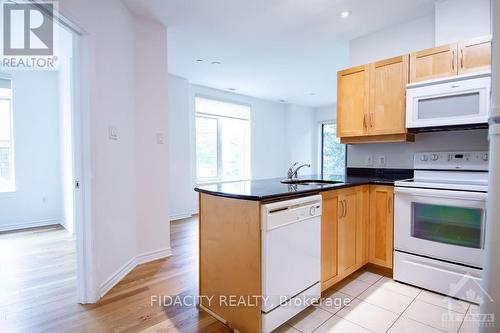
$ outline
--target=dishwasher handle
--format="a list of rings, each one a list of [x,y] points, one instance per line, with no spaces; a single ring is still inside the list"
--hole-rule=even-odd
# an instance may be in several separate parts
[[[267,231],[282,227],[314,218],[320,218],[322,211],[322,204],[320,196],[313,196],[315,197],[310,197],[269,204],[263,206],[262,215],[263,230],[267,230]]]

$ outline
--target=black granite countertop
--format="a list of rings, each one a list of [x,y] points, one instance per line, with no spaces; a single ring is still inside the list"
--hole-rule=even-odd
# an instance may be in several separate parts
[[[348,168],[347,175],[343,177],[335,176],[314,175],[300,176],[299,179],[332,181],[336,183],[318,184],[285,184],[281,183],[282,178],[262,179],[236,182],[218,183],[196,187],[194,191],[213,195],[246,200],[267,201],[315,194],[323,191],[367,184],[393,185],[396,180],[408,179],[413,177],[413,170],[405,169],[379,169],[357,168]]]

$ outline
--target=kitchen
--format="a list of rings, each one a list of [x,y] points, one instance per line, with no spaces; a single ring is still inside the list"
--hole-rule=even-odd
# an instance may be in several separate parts
[[[31,1],[28,9],[39,13],[47,25],[61,24],[73,34],[75,85],[62,84],[74,90],[74,116],[55,121],[73,121],[75,143],[82,144],[74,151],[75,175],[66,182],[76,201],[74,236],[55,224],[0,232],[0,330],[4,332],[239,332],[243,333],[428,332],[499,332],[498,325],[500,226],[498,171],[500,167],[499,54],[500,0],[274,0],[107,0],[94,7],[84,0],[66,0],[43,8]],[[33,195],[22,180],[21,144],[12,134],[21,116],[16,92],[0,131],[0,198],[6,208],[15,209],[10,198],[17,194]],[[49,119],[40,107],[30,107],[39,116]],[[11,89],[18,90],[21,84],[14,74]],[[29,33],[12,35],[16,44]],[[28,19],[14,11],[12,17],[19,21]],[[36,202],[43,205],[51,202],[42,195]],[[47,175],[48,170],[37,163],[37,170]],[[56,231],[54,243],[45,240]],[[23,6],[16,1],[1,6]],[[7,192],[1,185],[8,178]]]
[[[342,144],[348,144],[348,165],[345,177],[310,173],[310,164],[292,164],[282,178],[217,183],[195,187],[199,197],[200,245],[200,295],[209,296],[233,295],[262,295],[261,305],[239,307],[200,303],[200,307],[237,331],[289,332],[314,330],[334,332],[362,327],[373,331],[394,332],[408,330],[423,331],[429,327],[454,332],[480,328],[466,319],[478,307],[465,304],[487,303],[490,297],[482,286],[486,253],[486,209],[488,193],[488,167],[489,159],[487,133],[490,108],[491,78],[491,36],[486,35],[421,50],[339,71],[336,117],[337,134]],[[401,317],[397,323],[380,315],[380,326],[363,317],[367,309],[341,311],[313,328],[301,325],[314,315],[309,305],[333,293],[348,290],[360,274],[374,274],[424,290],[418,298],[438,299],[441,304],[456,302],[458,307],[470,307],[465,313],[450,311],[461,319],[439,322],[414,313],[437,304],[409,302],[406,309],[396,311]],[[387,159],[403,159],[412,158],[412,168],[387,167]],[[415,142],[415,152],[395,156],[394,151],[405,147],[397,142]],[[364,290],[343,294],[357,298],[373,286],[368,285]],[[347,328],[342,320],[359,325]],[[459,149],[462,140],[471,148]]]

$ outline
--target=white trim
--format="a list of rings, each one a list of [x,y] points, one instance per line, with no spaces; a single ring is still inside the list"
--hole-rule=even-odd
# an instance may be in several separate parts
[[[189,218],[197,214],[198,214],[198,209],[193,209],[191,210],[186,212],[182,212],[170,215],[170,221],[172,221],[184,219]]]
[[[15,223],[7,225],[0,225],[0,232],[11,231],[19,230],[28,228],[39,227],[47,226],[52,225],[62,225],[61,221],[58,219],[46,219],[42,220],[28,221],[17,223]]]
[[[65,220],[61,220],[61,221],[60,225],[66,229],[71,235],[74,235],[74,226],[71,224],[67,224]]]
[[[171,256],[172,252],[171,248],[166,248],[158,250],[147,252],[136,256],[132,258],[103,283],[101,285],[99,289],[99,294],[101,298],[106,294],[128,274],[135,268],[139,265],[142,264],[153,261]]]

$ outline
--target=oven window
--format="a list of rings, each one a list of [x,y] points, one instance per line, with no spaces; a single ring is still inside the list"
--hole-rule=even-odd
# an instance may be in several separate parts
[[[412,214],[412,236],[421,239],[471,248],[482,248],[482,234],[483,210],[478,208],[466,208],[436,205],[417,203],[413,203]]]
[[[438,118],[444,118],[465,116],[478,115],[480,112],[480,94],[478,93],[472,93],[424,99],[418,100],[418,119],[422,120]]]

